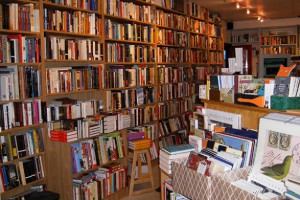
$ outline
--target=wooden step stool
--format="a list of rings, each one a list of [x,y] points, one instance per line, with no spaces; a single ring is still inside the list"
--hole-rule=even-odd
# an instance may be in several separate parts
[[[149,152],[149,148],[144,148],[146,149],[133,150],[133,157],[131,174],[129,192],[129,196],[136,195],[148,192],[154,191],[154,183],[152,171],[151,161]],[[148,173],[142,173],[142,164],[141,157],[140,155],[144,153],[146,156],[146,161],[148,168]],[[134,186],[138,184],[144,183],[148,183],[146,182],[151,182],[151,187],[145,188],[146,189],[141,189],[134,191]],[[138,167],[138,177],[139,178],[135,179],[135,175],[136,167]]]

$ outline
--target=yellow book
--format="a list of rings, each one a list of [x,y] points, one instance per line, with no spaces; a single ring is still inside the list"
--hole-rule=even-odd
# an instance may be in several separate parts
[[[34,141],[35,153],[40,153],[39,147],[39,143],[38,136],[36,130],[33,130],[33,137]]]

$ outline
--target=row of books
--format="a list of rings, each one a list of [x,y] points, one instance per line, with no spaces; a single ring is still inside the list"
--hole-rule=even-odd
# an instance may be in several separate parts
[[[160,9],[156,9],[156,24],[160,26],[166,27],[179,30],[186,31],[189,25],[188,22],[188,17],[183,15],[172,13]]]
[[[34,99],[32,100],[25,100],[21,102],[13,102],[2,104],[0,104],[0,112],[2,117],[0,119],[0,124],[1,130],[7,130],[16,127],[28,126],[36,124],[43,123],[45,119],[44,118],[44,103],[42,103],[40,99]]]
[[[272,35],[270,36],[262,36],[260,39],[260,44],[263,45],[273,45],[290,44],[296,44],[296,35]]]
[[[124,157],[124,151],[121,137],[119,132],[114,132],[112,133],[106,134],[95,138],[79,142],[71,143],[72,166],[72,170],[73,174],[77,173],[91,169],[98,168],[96,167],[116,160]]]
[[[161,28],[158,29],[158,30],[156,42],[158,43],[156,44],[169,45],[174,45],[183,47],[187,47],[190,43],[189,39],[189,35],[185,32],[180,31],[172,30]]]
[[[217,50],[221,51],[223,49],[223,45],[222,40],[221,38],[209,37],[208,40],[208,44],[209,50]]]
[[[45,59],[66,60],[103,60],[103,55],[104,51],[103,49],[103,45],[100,41],[96,40],[86,39],[74,39],[60,38],[56,36],[48,36],[45,38],[46,42]]]
[[[206,35],[207,33],[207,23],[204,21],[200,21],[197,19],[192,19],[191,17],[190,22],[190,31],[193,33],[201,34]]]
[[[95,100],[93,99],[85,101],[77,101],[76,99],[66,98],[59,98],[52,101],[51,101],[49,105],[47,107],[47,122],[58,120],[71,119],[83,118],[87,118],[88,116],[92,116],[100,112],[103,105],[103,104],[102,100]]]
[[[106,57],[105,61],[108,62],[154,62],[155,60],[155,49],[153,46],[147,45],[136,45],[132,44],[114,43],[107,43],[106,46]]]
[[[108,196],[122,189],[123,188],[127,187],[127,168],[119,163],[112,163],[108,165],[100,168],[96,171],[88,174],[84,174],[78,177],[73,179],[73,199],[78,200],[87,200],[91,198],[96,199],[103,199]]]
[[[27,156],[36,154],[40,153],[44,151],[44,145],[42,136],[42,132],[39,128],[38,130],[30,130],[23,133],[19,133],[15,135],[11,134],[1,135],[0,138],[0,163],[5,163],[9,161]]]
[[[207,67],[199,66],[193,66],[192,69],[192,73],[193,81],[195,82],[202,81],[203,83],[207,83],[203,81],[206,81],[208,72],[208,68]]]
[[[148,25],[144,25],[133,23],[135,24],[126,23],[122,23],[109,19],[105,19],[105,37],[111,39],[124,40],[140,42],[144,42],[153,43],[154,41],[154,29],[152,26]]]
[[[35,8],[34,4],[30,3],[25,4],[11,3],[9,4],[1,4],[0,7],[0,19],[2,19],[0,23],[0,29],[16,30],[25,31],[40,32],[39,9]]]
[[[130,87],[143,86],[150,85],[154,83],[154,74],[155,68],[147,65],[139,65],[127,66],[125,69],[125,65],[110,65],[112,66],[107,66],[107,70],[105,72],[105,86],[107,89],[112,88]]]
[[[206,36],[200,35],[196,34],[198,35],[195,35],[191,34],[190,37],[190,46],[193,48],[197,48],[206,49],[208,45],[208,41]]]
[[[173,99],[188,97],[191,93],[191,84],[188,82],[179,82],[181,83],[171,84],[166,84],[158,86],[157,91],[158,89],[158,101],[165,101]]]
[[[141,88],[132,89],[120,90],[112,90],[106,91],[106,94],[107,102],[109,102],[108,106],[108,110],[112,110],[111,109],[115,110],[132,107],[139,106],[146,104],[149,104],[154,102],[154,87],[143,87]]]
[[[75,91],[82,90],[103,89],[104,84],[104,80],[103,65],[95,65],[93,66],[76,66],[72,67],[54,68],[46,68],[47,88],[47,93],[49,94],[63,92]]]
[[[260,49],[260,53],[263,54],[288,54],[295,55],[296,53],[296,46],[271,46],[269,47],[264,47]]]
[[[85,1],[81,0],[70,0],[66,1],[60,0],[46,0],[46,2],[49,2],[66,6],[77,8],[89,10],[96,11],[98,10],[98,1],[96,0],[89,0]]]
[[[192,99],[190,98],[184,98],[182,99],[175,99],[170,101],[158,103],[157,110],[156,114],[158,119],[164,119],[168,117],[173,116],[190,111],[191,109],[192,111]]]
[[[12,35],[6,35],[2,34],[1,36],[0,34],[0,62],[5,63],[31,63],[40,62],[40,40],[38,37],[32,36],[24,36],[20,34]]]
[[[186,129],[182,129],[177,132],[170,135],[164,136],[165,137],[160,137],[159,142],[159,148],[161,149],[168,146],[172,146],[176,145],[183,144],[187,143],[187,131]]]
[[[45,175],[42,157],[40,156],[37,156],[33,157],[22,160],[15,164],[5,165],[1,166],[0,173],[1,178],[0,179],[0,193],[7,191],[20,186],[23,185],[30,183],[43,178]]]
[[[158,46],[157,49],[157,62],[162,63],[162,62],[167,63],[189,63],[190,59],[190,55],[191,51],[187,49],[186,49],[171,47]]]
[[[175,117],[164,120],[160,120],[158,126],[160,134],[160,136],[165,136],[176,132],[185,128],[186,127],[186,123],[183,115],[179,115],[178,117]]]
[[[213,52],[215,51],[210,51],[209,54],[209,59],[210,63],[214,64],[218,64],[223,62],[223,52],[221,51]]]
[[[47,31],[47,30],[58,31],[73,33],[92,35],[97,35],[101,33],[101,18],[95,13],[90,13],[79,10],[79,11],[56,10],[47,8],[43,8],[44,18],[44,30]]]
[[[142,22],[153,23],[155,22],[155,16],[154,9],[152,6],[136,4],[132,2],[128,2],[120,0],[106,0],[108,1],[104,1],[104,10],[105,14],[116,16]]]
[[[110,133],[114,131],[134,127],[141,129],[146,132],[149,138],[156,139],[158,136],[157,131],[157,127],[152,124],[146,124],[154,121],[155,110],[154,106],[147,106],[138,108],[126,109],[119,112],[109,113],[98,113],[93,116],[88,116],[84,118],[74,118],[76,119],[63,118],[52,121],[48,121],[48,132],[50,139],[54,141],[67,142],[75,141],[82,138],[86,138],[93,137],[101,135],[105,133]]]
[[[191,62],[196,64],[201,63],[208,63],[208,52],[205,50],[192,50],[191,53]]]
[[[158,83],[172,83],[185,82],[189,81],[189,68],[184,66],[176,66],[178,65],[172,66],[162,65],[158,65]]]
[[[41,83],[40,70],[37,69],[33,67],[27,66],[23,67],[19,67],[15,65],[10,65],[12,66],[4,66],[0,68],[0,100],[5,101],[13,100],[15,99],[28,98],[39,97],[41,94]]]
[[[209,36],[218,37],[222,37],[222,30],[221,26],[220,26],[213,24],[209,23],[208,26],[208,34]]]
[[[187,4],[186,9],[186,13],[191,16],[196,17],[203,20],[206,20],[208,16],[209,11],[205,8],[201,6],[196,3],[188,1]]]

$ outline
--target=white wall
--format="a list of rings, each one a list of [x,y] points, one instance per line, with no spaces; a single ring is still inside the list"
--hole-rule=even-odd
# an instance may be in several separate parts
[[[265,19],[264,22],[261,22],[257,20],[242,21],[234,22],[234,30],[237,29],[242,29],[261,28],[268,27],[287,26],[291,26],[300,25],[300,18],[287,18],[285,19],[278,19],[274,20],[270,19]]]

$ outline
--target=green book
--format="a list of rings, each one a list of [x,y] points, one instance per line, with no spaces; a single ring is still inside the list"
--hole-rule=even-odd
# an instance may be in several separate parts
[[[194,149],[196,148],[188,144],[178,144],[180,145],[171,146],[167,146],[163,148],[163,150],[170,154],[176,154],[188,152],[196,150]]]

